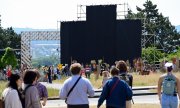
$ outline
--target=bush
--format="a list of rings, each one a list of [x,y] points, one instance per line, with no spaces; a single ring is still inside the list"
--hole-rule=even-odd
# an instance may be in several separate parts
[[[163,59],[164,55],[165,54],[160,51],[155,47],[149,47],[147,48],[143,48],[142,51],[142,55],[143,59],[145,59],[148,63],[153,64],[155,60],[156,61],[160,61],[160,59]]]

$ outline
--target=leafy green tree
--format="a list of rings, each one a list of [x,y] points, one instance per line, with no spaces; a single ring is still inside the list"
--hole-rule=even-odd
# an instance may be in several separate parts
[[[1,62],[1,58],[2,58],[0,55],[0,70],[4,68],[6,66]]]
[[[170,54],[169,54],[166,56],[166,60],[171,61],[173,57],[174,58],[175,58],[179,57],[180,59],[180,47],[178,47],[178,49],[174,52]]]
[[[12,28],[12,27],[5,29],[4,30],[1,26],[0,29],[0,50],[1,48],[0,52],[0,56],[3,56],[5,52],[5,51],[2,50],[5,49],[7,47],[11,47],[13,49],[21,49],[21,39],[20,35],[16,34]],[[20,54],[20,50],[16,51],[18,53],[15,53],[15,54],[18,60],[18,64],[20,64],[20,60],[21,56]]]
[[[155,60],[156,61],[160,61],[160,58],[161,60],[164,56],[164,54],[155,47],[149,47],[147,48],[143,48],[142,51],[142,55],[143,59],[147,60],[149,62],[147,63],[153,64]]]
[[[147,34],[147,38],[150,39],[146,44],[145,48],[146,47],[154,47],[154,46],[158,48],[159,49],[163,47],[166,53],[170,53],[177,49],[180,44],[180,39],[179,41],[180,35],[176,30],[174,26],[170,22],[168,17],[165,17],[162,15],[163,14],[158,12],[157,5],[155,5],[149,0],[148,0],[143,4],[144,8],[136,7],[137,11],[137,13],[133,13],[130,9],[126,18],[134,19],[137,18],[142,20],[142,26],[143,26],[145,30],[144,33]],[[154,36],[157,38],[152,38],[150,37]],[[155,45],[154,43],[155,41]]]
[[[16,58],[13,50],[11,49],[13,48],[8,47],[5,49],[5,53],[1,59],[1,62],[5,65],[11,65],[14,69],[17,65],[17,58]]]

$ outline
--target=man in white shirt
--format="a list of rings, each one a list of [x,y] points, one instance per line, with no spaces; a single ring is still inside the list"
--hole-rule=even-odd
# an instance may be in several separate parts
[[[80,76],[81,66],[79,63],[75,63],[70,66],[70,70],[72,73],[72,77],[71,77],[66,80],[65,81],[61,90],[60,91],[60,97],[61,99],[65,99],[68,98],[67,99],[66,104],[67,102],[67,108],[89,108],[89,106],[88,95],[92,97],[94,96],[94,91],[92,85],[89,80],[85,78]],[[75,85],[75,86],[72,91],[72,93],[71,91],[68,97],[67,96],[68,94],[68,93],[73,86],[76,82],[78,83]],[[80,80],[77,82],[78,79]]]

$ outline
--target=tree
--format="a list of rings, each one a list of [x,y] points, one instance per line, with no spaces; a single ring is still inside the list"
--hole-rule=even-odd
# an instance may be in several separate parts
[[[5,29],[4,30],[1,26],[0,28],[0,49],[6,49],[4,48],[9,47],[11,47],[13,49],[21,49],[21,39],[20,35],[16,34],[12,28],[12,27]],[[21,56],[20,53],[15,53],[16,56],[19,61],[18,65],[19,63],[20,65],[20,60]],[[2,50],[0,52],[0,56],[3,56],[5,52],[6,51],[2,51]],[[21,50],[17,51],[15,52],[21,52],[19,51]]]
[[[5,53],[1,59],[1,61],[4,65],[8,66],[6,65],[11,65],[13,69],[14,68],[17,66],[17,58],[16,58],[13,50],[11,49],[13,48],[8,47],[5,49]]]
[[[144,8],[141,8],[137,6],[136,8],[138,12],[137,13],[133,13],[130,9],[128,12],[128,14],[126,18],[128,18],[132,19],[137,18],[142,20],[142,27],[143,25],[145,30],[144,32],[151,35],[147,35],[148,39],[150,39],[145,46],[146,48],[149,47],[156,47],[159,49],[163,47],[166,53],[170,53],[177,49],[180,44],[180,39],[179,41],[180,35],[176,30],[174,26],[170,22],[168,17],[165,17],[162,15],[163,14],[158,12],[157,5],[155,5],[149,0],[148,0],[143,4]],[[157,38],[150,38],[151,36],[155,36]],[[145,19],[145,24],[144,22]],[[154,40],[155,39],[157,40]]]
[[[142,51],[142,57],[146,57],[144,59],[148,61],[148,63],[152,64],[155,62],[153,61],[158,61],[164,57],[164,55],[165,54],[161,53],[162,52],[156,49],[158,48],[154,47],[150,47],[146,48],[143,48]]]

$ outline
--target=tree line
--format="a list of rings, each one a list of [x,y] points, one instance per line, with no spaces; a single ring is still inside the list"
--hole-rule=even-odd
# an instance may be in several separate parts
[[[125,17],[128,19],[141,19],[142,25],[142,29],[144,29],[144,36],[145,34],[147,38],[146,39],[148,40],[145,46],[145,48],[150,47],[155,47],[158,49],[163,49],[163,52],[168,53],[172,53],[178,50],[178,46],[180,46],[180,33],[178,33],[174,26],[171,23],[168,17],[163,16],[163,14],[158,11],[157,5],[153,4],[152,1],[148,0],[143,4],[143,8],[136,6],[137,13],[132,12],[132,10],[128,10],[128,15]],[[154,38],[150,38],[154,36],[156,37]],[[154,40],[155,39],[157,40]]]
[[[20,54],[20,50],[15,51],[12,49],[21,49],[21,36],[16,33],[15,32],[12,27],[10,27],[6,29],[5,29],[1,27],[0,28],[0,69],[4,68],[6,65],[10,65],[10,63],[13,67],[14,69],[17,65],[18,67],[18,63],[20,66],[20,59],[21,55]]]

